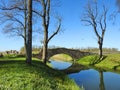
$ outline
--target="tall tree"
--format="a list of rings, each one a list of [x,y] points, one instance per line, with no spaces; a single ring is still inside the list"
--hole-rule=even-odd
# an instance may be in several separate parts
[[[28,32],[27,45],[28,58],[26,62],[29,64],[31,64],[32,58],[32,0],[28,0]]]
[[[5,23],[5,27],[3,29],[4,33],[9,34],[13,37],[14,36],[19,36],[23,38],[24,42],[24,46],[26,58],[26,60],[28,59],[27,44],[26,45],[27,35],[28,37],[27,32],[27,14],[28,16],[27,11],[27,0],[22,0],[16,1],[18,0],[12,0],[8,2],[7,3],[8,4],[4,4],[7,2],[5,2],[1,0],[1,4],[0,9],[2,10],[0,16],[1,18],[2,16],[1,20],[2,24],[3,22]],[[10,3],[13,2],[15,3]]]
[[[39,2],[42,7],[42,11],[40,12],[33,11],[42,18],[42,24],[44,32],[43,48],[43,53],[42,58],[45,64],[46,64],[47,60],[47,56],[48,52],[47,53],[48,45],[49,41],[57,34],[58,34],[59,30],[60,32],[61,26],[61,18],[58,16],[53,18],[57,19],[58,23],[58,25],[57,25],[55,30],[50,36],[49,34],[50,30],[50,26],[51,22],[50,21],[51,17],[50,13],[51,15],[51,0],[37,0],[35,1]]]
[[[10,34],[11,32],[13,36],[21,36],[24,40],[24,46],[26,58],[26,62],[29,63],[31,63],[32,52],[31,48],[32,50],[32,9],[31,9],[32,7],[31,2],[33,1],[23,0],[10,0],[6,5],[6,1],[4,4],[4,0],[1,0],[2,2],[0,6],[1,11],[2,9],[1,16],[2,17],[4,18],[1,19],[3,23],[4,21],[6,25],[4,29],[4,32]]]
[[[104,37],[106,30],[107,23],[106,22],[107,12],[108,12],[107,8],[103,5],[99,11],[98,7],[97,2],[93,2],[95,3],[88,3],[86,9],[85,7],[85,12],[81,20],[86,23],[88,24],[86,25],[91,25],[93,28],[95,34],[97,38],[99,47],[99,60],[103,58],[103,54],[102,50]],[[103,13],[100,13],[101,12]]]

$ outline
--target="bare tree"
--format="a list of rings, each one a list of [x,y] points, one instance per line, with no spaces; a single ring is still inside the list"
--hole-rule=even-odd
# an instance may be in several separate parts
[[[27,44],[28,48],[27,46],[28,58],[27,63],[30,64],[31,64],[32,58],[32,0],[28,0],[28,35]]]
[[[3,16],[7,17],[7,18],[2,20],[7,21],[11,21],[9,22],[13,21],[14,22],[14,26],[13,23],[8,23],[7,26],[9,28],[5,28],[7,33],[8,32],[13,31],[12,33],[14,32],[18,35],[23,37],[24,39],[26,51],[26,61],[29,62],[28,56],[32,54],[29,53],[29,50],[31,50],[31,47],[29,46],[31,41],[29,40],[33,39],[31,37],[31,32],[32,32],[29,26],[30,26],[31,21],[30,20],[30,13],[27,6],[29,6],[27,0],[22,0],[18,1],[20,0],[12,0],[10,1],[14,1],[16,2],[12,3],[12,6],[6,5],[3,4],[2,8],[1,9],[5,11],[4,15],[2,11]],[[37,8],[34,4],[34,8],[32,9],[32,13],[33,12],[39,16],[42,20],[42,24],[44,33],[43,48],[43,60],[45,64],[47,60],[47,54],[48,42],[60,31],[61,25],[61,18],[58,16],[54,17],[57,21],[57,24],[55,29],[53,33],[51,34],[49,34],[51,30],[50,29],[51,21],[50,23],[51,15],[52,17],[50,10],[51,12],[51,0],[33,0],[35,4],[36,4],[40,6],[38,7]],[[20,2],[21,1],[22,3],[22,5],[19,4]],[[21,16],[21,12],[23,13]],[[21,6],[25,5],[24,6],[24,7]],[[18,13],[17,15],[15,14]],[[5,0],[1,0],[3,1]],[[14,10],[14,14],[13,12]],[[53,19],[53,17],[51,18]],[[27,24],[28,22],[28,26]],[[30,33],[29,31],[30,29]],[[29,36],[30,34],[30,38]],[[10,7],[7,7],[8,6]],[[40,11],[37,11],[38,10]],[[19,24],[21,25],[18,25]]]
[[[104,37],[106,30],[107,23],[106,22],[107,12],[108,12],[107,8],[103,5],[101,11],[98,10],[97,2],[96,2],[93,4],[94,3],[90,4],[92,3],[87,4],[87,6],[85,10],[85,12],[81,20],[87,24],[87,25],[91,25],[92,26],[98,41],[99,49],[99,60],[103,58],[103,54],[102,50]],[[103,13],[98,13],[101,12]]]
[[[50,35],[49,34],[50,30],[50,26],[51,22],[50,21],[51,17],[50,12],[51,14],[51,0],[37,0],[35,1],[39,2],[42,7],[42,11],[40,12],[33,11],[35,12],[33,13],[35,13],[41,17],[42,19],[42,24],[44,32],[43,48],[43,53],[42,58],[45,64],[46,64],[47,60],[47,56],[48,52],[47,53],[48,45],[49,41],[56,35],[57,35],[61,28],[61,18],[59,16],[55,17],[57,19],[58,23],[58,24],[54,32]]]
[[[33,56],[32,55],[31,53],[30,55],[30,48],[29,43],[31,42],[28,42],[31,36],[31,40],[32,39],[31,35],[30,37],[28,36],[33,34],[28,33],[30,29],[30,26],[29,28],[27,27],[31,25],[31,23],[30,25],[31,21],[28,22],[30,22],[27,26],[28,20],[28,16],[32,17],[30,15],[29,13],[28,15],[28,4],[27,0],[12,0],[7,3],[9,4],[5,4],[4,1],[0,0],[2,1],[0,8],[2,10],[1,15],[2,19],[1,20],[2,24],[4,22],[5,24],[4,33],[10,34],[11,35],[12,33],[12,36],[21,36],[24,40],[24,46],[26,58],[26,62],[30,63],[29,62],[29,55]],[[12,2],[14,3],[11,3]]]
[[[4,23],[5,23],[5,25],[4,30],[3,28],[4,33],[9,34],[13,37],[14,36],[19,36],[23,38],[24,40],[24,44],[26,59],[26,61],[28,57],[27,50],[26,39],[27,41],[27,0],[18,0],[20,1],[15,0],[11,0],[12,1],[8,2],[8,4],[5,4],[4,1],[2,2],[1,3],[0,9],[2,10],[0,16],[1,14],[2,19],[1,17],[1,22]],[[10,3],[13,2],[15,3]]]

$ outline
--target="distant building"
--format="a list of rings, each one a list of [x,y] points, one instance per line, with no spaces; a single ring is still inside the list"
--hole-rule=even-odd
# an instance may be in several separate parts
[[[16,50],[12,50],[8,51],[5,51],[5,54],[18,54],[20,53]]]

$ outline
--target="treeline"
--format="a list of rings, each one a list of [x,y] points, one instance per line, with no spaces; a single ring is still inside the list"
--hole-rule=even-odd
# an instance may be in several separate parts
[[[116,53],[120,53],[120,51],[116,48],[104,48],[102,49],[104,54]],[[81,48],[80,51],[88,52],[97,53],[99,52],[99,49],[94,47],[90,47],[86,48]]]
[[[98,53],[99,52],[99,48],[93,47],[88,47],[86,48],[69,48],[71,49],[75,49],[85,52]],[[116,48],[103,48],[103,53],[106,54],[116,53],[120,53],[120,51]],[[42,46],[33,46],[32,49],[32,53],[34,54],[38,54],[42,48]],[[54,46],[55,45],[47,47],[50,49],[57,48],[64,48],[66,47]],[[21,47],[20,52],[22,54],[23,54],[25,53],[24,49],[25,51],[24,47]]]
[[[32,53],[34,54],[38,54],[43,47],[41,46],[32,46]],[[53,46],[48,46],[48,49],[59,48],[65,48],[63,47],[52,45]],[[25,50],[24,46],[22,47],[21,48],[19,52],[22,54],[25,54]]]

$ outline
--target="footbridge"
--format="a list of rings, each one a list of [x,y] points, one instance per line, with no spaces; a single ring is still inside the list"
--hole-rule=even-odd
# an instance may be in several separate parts
[[[83,52],[79,50],[75,49],[59,48],[55,48],[53,49],[48,49],[48,53],[47,58],[49,61],[50,57],[51,57],[57,54],[66,54],[72,57],[73,60],[75,60],[83,57],[91,54],[90,52]],[[36,58],[42,59],[42,55],[43,51],[42,49],[39,54],[35,55]]]

